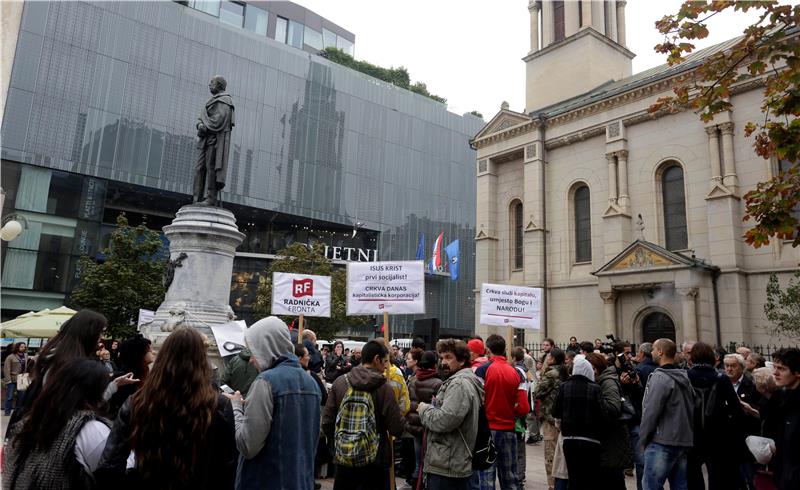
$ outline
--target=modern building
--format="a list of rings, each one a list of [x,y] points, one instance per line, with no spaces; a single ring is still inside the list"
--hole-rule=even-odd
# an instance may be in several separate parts
[[[291,2],[27,2],[3,7],[4,46],[2,144],[2,186],[6,194],[3,214],[19,217],[27,226],[17,240],[2,244],[2,318],[62,304],[79,279],[75,266],[81,254],[97,257],[120,212],[157,230],[169,223],[180,206],[189,202],[195,157],[195,119],[209,96],[207,82],[216,73],[225,76],[236,107],[236,123],[223,203],[234,212],[246,239],[235,254],[231,305],[239,316],[252,322],[251,306],[259,276],[277,251],[292,242],[323,242],[334,261],[414,260],[420,235],[425,234],[428,257],[435,237],[443,232],[446,240],[461,239],[461,276],[457,281],[441,274],[426,278],[426,314],[392,319],[394,332],[410,334],[414,319],[437,318],[441,327],[470,332],[473,326],[475,183],[471,173],[475,154],[466,143],[484,123],[478,118],[449,113],[445,105],[336,64],[316,54],[325,45],[353,52],[355,36],[337,25]],[[363,337],[374,333],[368,330],[348,333]]]
[[[693,53],[683,63],[671,67],[664,65],[632,75],[631,60],[635,55],[626,46],[625,1],[540,1],[530,1],[530,50],[526,56],[526,108],[517,112],[505,105],[471,142],[477,151],[476,283],[503,283],[544,288],[543,327],[533,339],[549,336],[562,343],[573,335],[585,340],[612,334],[638,343],[666,336],[678,340],[700,340],[719,345],[732,341],[760,343],[769,339],[763,308],[770,273],[784,280],[797,270],[800,251],[779,240],[758,249],[748,246],[741,237],[746,230],[743,195],[787,166],[786,162],[766,161],[754,153],[751,140],[743,135],[746,122],[763,119],[760,109],[763,96],[758,77],[737,84],[731,94],[733,109],[704,124],[695,112],[651,113],[647,109],[661,97],[671,94],[675,79],[698,66],[707,56],[729,49],[736,39]],[[493,333],[496,328],[480,325],[477,333]]]

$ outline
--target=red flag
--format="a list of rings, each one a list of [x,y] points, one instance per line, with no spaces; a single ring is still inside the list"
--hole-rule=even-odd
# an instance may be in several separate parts
[[[291,320],[293,321],[289,324],[289,330],[294,330],[295,324],[295,320]]]

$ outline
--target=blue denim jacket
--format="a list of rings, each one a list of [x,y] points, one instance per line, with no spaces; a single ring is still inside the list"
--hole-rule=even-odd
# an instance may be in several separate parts
[[[312,490],[314,486],[314,462],[320,431],[320,406],[321,394],[317,385],[307,372],[303,369],[294,355],[288,355],[278,359],[273,367],[260,373],[256,379],[262,379],[268,382],[272,392],[273,405],[272,410],[272,423],[265,445],[257,455],[251,459],[246,460],[240,456],[236,484],[238,490],[250,489]]]

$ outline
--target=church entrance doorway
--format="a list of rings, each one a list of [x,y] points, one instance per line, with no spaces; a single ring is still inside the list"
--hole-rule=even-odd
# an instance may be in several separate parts
[[[674,323],[670,317],[664,313],[658,311],[654,311],[646,315],[642,322],[642,342],[652,342],[660,338],[666,338],[676,341],[676,333]]]

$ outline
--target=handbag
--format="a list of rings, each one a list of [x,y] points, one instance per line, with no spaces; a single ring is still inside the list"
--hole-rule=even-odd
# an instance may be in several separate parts
[[[632,402],[627,397],[621,396],[621,412],[619,418],[619,420],[624,422],[632,419],[635,417],[636,413],[635,407],[634,407]]]
[[[30,386],[31,382],[30,377],[30,373],[22,373],[17,376],[17,391],[25,391]]]

